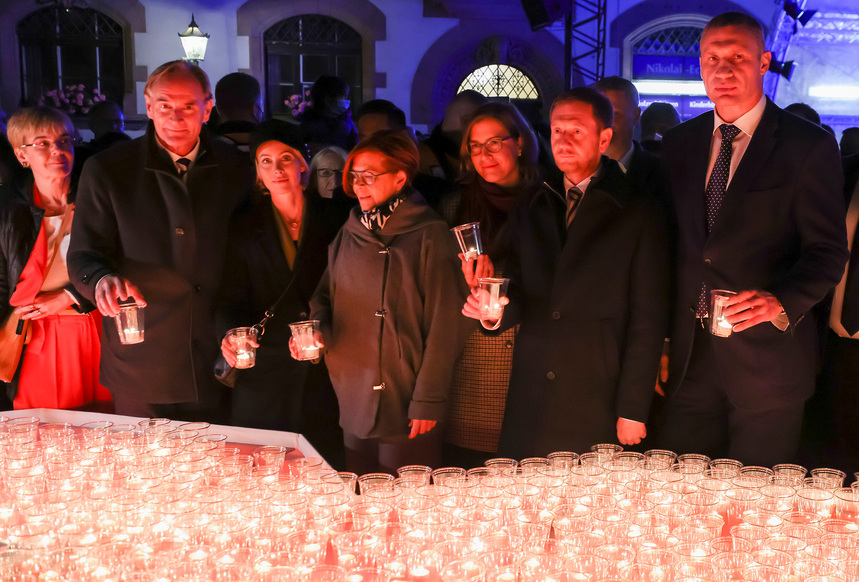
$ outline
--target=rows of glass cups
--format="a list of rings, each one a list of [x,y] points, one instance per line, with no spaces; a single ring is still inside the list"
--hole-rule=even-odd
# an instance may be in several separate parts
[[[653,450],[640,455],[612,445],[596,445],[587,453],[556,452],[545,458],[491,460],[477,468],[406,466],[394,474],[358,475],[331,470],[320,459],[290,456],[286,447],[265,445],[245,454],[204,423],[180,423],[151,418],[133,426],[98,420],[78,427],[31,418],[0,419],[0,580],[14,582],[50,580],[71,582],[142,581],[232,582],[263,581],[363,582],[384,581],[672,581],[859,581],[859,490],[844,486],[844,472],[782,464],[772,468],[743,466],[737,461]]]

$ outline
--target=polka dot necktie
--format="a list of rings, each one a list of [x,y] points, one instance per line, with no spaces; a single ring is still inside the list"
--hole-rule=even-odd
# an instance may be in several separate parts
[[[707,231],[710,232],[720,209],[726,190],[730,170],[732,154],[732,143],[741,130],[736,126],[729,124],[722,124],[718,127],[722,137],[719,152],[711,173],[706,190],[706,205]],[[696,312],[698,317],[707,317],[709,309],[708,292],[705,284],[702,285]]]
[[[574,214],[583,194],[582,190],[575,186],[574,186],[567,190],[566,196],[567,204],[566,221],[567,227],[569,227],[573,218]]]

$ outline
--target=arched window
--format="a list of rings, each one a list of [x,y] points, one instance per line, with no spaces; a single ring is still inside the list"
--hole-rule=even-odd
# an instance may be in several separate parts
[[[478,68],[468,75],[458,88],[457,93],[467,90],[474,90],[489,98],[496,97],[505,97],[512,99],[538,100],[540,96],[534,83],[524,72],[514,67],[502,64],[493,64]]]
[[[690,118],[712,108],[712,104],[706,97],[700,74],[700,37],[704,27],[695,23],[665,23],[660,26],[658,22],[647,30],[632,37],[628,46],[631,59],[631,79],[638,89],[641,96],[640,106],[645,108],[655,101],[672,103],[682,119]]]
[[[350,86],[350,97],[353,109],[360,105],[362,92],[362,40],[360,34],[342,21],[324,15],[306,14],[282,20],[264,32],[266,63],[267,107],[272,115],[291,116],[291,108],[284,103],[293,95],[303,95],[318,77],[324,74],[335,75],[345,80]]]
[[[124,47],[122,27],[115,21],[97,10],[86,8],[52,6],[35,11],[18,22],[17,33],[20,50],[21,86],[23,103],[35,104],[41,94],[71,85],[83,84],[87,92],[97,90],[108,98],[122,104],[125,85],[124,80]]]

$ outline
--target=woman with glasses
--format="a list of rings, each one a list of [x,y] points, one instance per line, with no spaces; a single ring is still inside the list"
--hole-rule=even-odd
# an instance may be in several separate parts
[[[326,199],[332,199],[336,188],[342,184],[343,169],[348,153],[340,147],[330,146],[322,149],[310,160],[310,180],[308,188],[308,196],[316,195]]]
[[[344,188],[360,202],[329,248],[328,267],[311,302],[311,317],[320,321],[321,333],[317,343],[328,350],[324,357],[340,404],[340,424],[344,432],[347,469],[360,474],[382,470],[391,472],[406,464],[438,465],[440,458],[440,430],[435,428],[444,415],[452,365],[458,353],[457,331],[463,320],[457,301],[466,295],[456,256],[455,242],[445,223],[410,184],[420,164],[415,141],[402,130],[383,130],[360,141],[346,161]]]
[[[46,107],[21,109],[8,121],[8,138],[21,165],[26,169],[17,180],[3,185],[0,191],[0,323],[19,318],[26,322],[15,326],[26,331],[29,339],[9,388],[15,409],[41,408],[75,408],[97,400],[110,401],[110,394],[98,383],[101,319],[90,314],[94,307],[76,291],[69,281],[66,259],[74,211],[74,186],[71,175],[74,158],[73,146],[75,129],[68,117],[57,109]],[[14,354],[6,352],[0,355],[5,360]]]
[[[337,404],[324,364],[294,361],[289,354],[290,323],[308,319],[309,301],[327,265],[327,248],[346,218],[346,213],[330,201],[304,193],[311,174],[302,153],[306,148],[295,126],[278,120],[270,120],[258,125],[250,135],[250,152],[256,167],[258,188],[264,195],[259,204],[237,223],[231,233],[224,286],[224,313],[226,328],[250,326],[260,322],[271,307],[284,295],[274,310],[274,316],[266,323],[252,368],[236,370],[236,381],[232,392],[231,423],[238,426],[300,432],[308,436],[324,457],[335,465],[342,454],[342,440],[336,430]],[[236,356],[225,336],[221,345],[222,354],[230,365],[236,365]]]
[[[460,191],[445,201],[441,211],[451,226],[479,222],[484,252],[475,260],[462,261],[463,277],[470,288],[477,287],[477,277],[502,276],[510,247],[510,218],[520,204],[543,186],[538,165],[538,147],[535,135],[519,111],[510,104],[491,103],[478,107],[465,130],[460,150],[461,170]],[[455,365],[445,435],[445,464],[468,467],[480,465],[497,450],[512,362],[515,328],[498,335],[487,335],[476,329],[469,335],[463,351]]]

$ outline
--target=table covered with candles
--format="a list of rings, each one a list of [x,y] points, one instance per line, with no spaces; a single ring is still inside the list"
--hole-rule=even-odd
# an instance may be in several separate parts
[[[558,452],[541,459],[495,459],[478,468],[407,466],[394,475],[338,473],[326,464],[302,435],[195,423],[42,409],[0,413],[0,430],[0,581],[121,581],[474,581],[788,581],[859,580],[859,490],[844,486],[844,472],[822,468],[809,471],[800,466],[744,467],[737,461],[653,450],[641,455],[607,444],[582,453]]]

